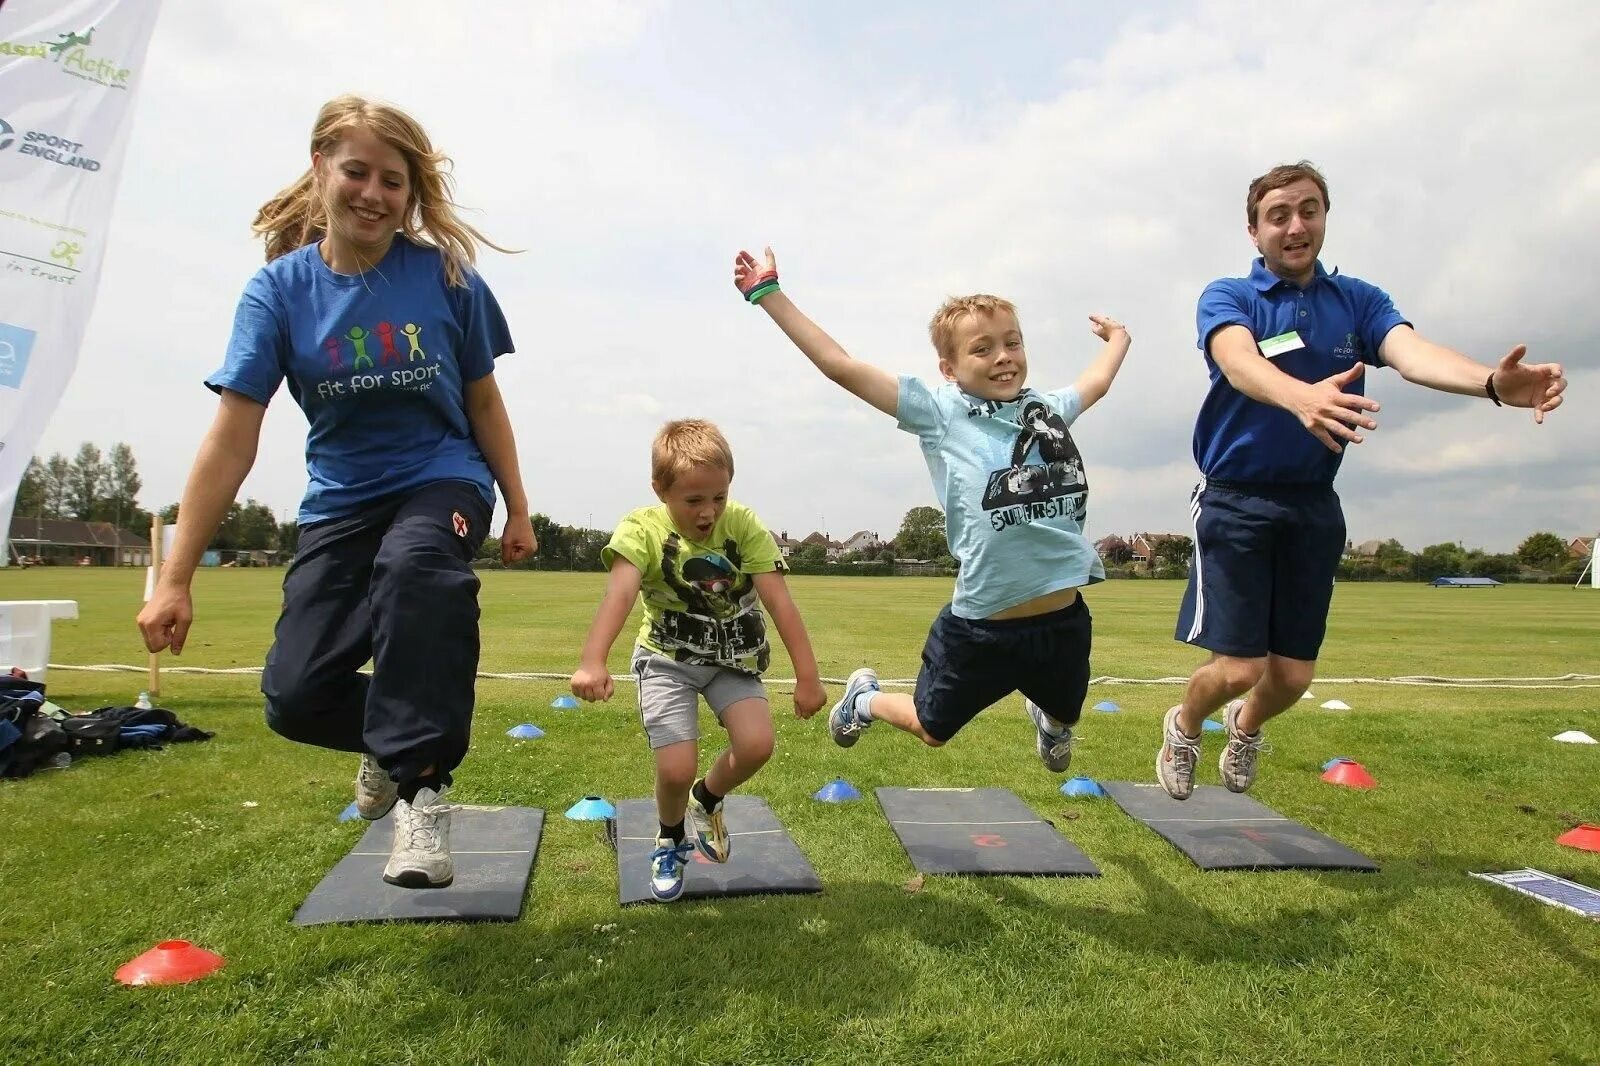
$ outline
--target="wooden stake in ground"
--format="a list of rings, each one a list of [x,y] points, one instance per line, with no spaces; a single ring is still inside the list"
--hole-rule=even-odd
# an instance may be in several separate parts
[[[162,556],[163,520],[157,515],[152,517],[150,541],[151,551],[149,591],[152,595],[157,582],[159,581]],[[160,652],[149,653],[148,677],[148,694],[153,698],[159,696],[160,676]]]

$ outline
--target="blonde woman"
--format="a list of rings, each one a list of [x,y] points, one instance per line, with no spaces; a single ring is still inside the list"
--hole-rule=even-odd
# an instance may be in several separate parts
[[[478,580],[469,567],[490,526],[497,482],[509,510],[500,549],[507,563],[536,550],[511,424],[493,374],[496,357],[514,350],[497,300],[473,268],[478,244],[499,248],[456,215],[447,165],[416,121],[392,107],[345,95],[323,106],[313,128],[309,170],[260,209],[253,228],[265,240],[268,262],[244,288],[223,365],[205,383],[221,397],[215,420],[200,447],[182,499],[176,540],[154,594],[137,619],[148,649],[181,652],[193,619],[191,575],[254,462],[265,408],[282,383],[306,415],[308,488],[299,512],[300,537],[261,684],[269,727],[289,739],[361,755],[356,802],[362,817],[375,820],[395,808],[395,837],[384,880],[405,887],[443,887],[453,879],[446,792],[468,746],[479,645]],[[358,671],[371,658],[371,679]]]

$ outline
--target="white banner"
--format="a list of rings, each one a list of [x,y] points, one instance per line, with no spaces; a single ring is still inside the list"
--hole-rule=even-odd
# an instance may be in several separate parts
[[[136,92],[160,0],[0,0],[0,546],[5,545],[18,487],[38,441],[76,367],[83,333],[93,305]],[[0,566],[9,562],[9,549],[0,547]]]

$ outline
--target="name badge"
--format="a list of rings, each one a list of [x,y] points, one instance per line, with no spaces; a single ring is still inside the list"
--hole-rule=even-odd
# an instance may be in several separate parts
[[[1260,351],[1266,358],[1271,359],[1288,352],[1304,348],[1305,344],[1296,330],[1291,331],[1260,341],[1259,346]]]

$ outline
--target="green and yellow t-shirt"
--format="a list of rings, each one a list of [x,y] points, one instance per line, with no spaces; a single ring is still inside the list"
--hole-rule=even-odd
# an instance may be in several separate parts
[[[786,570],[774,538],[750,508],[730,501],[706,542],[694,541],[675,530],[664,504],[641,508],[624,517],[601,554],[608,570],[619,556],[641,570],[645,619],[636,638],[640,646],[683,663],[718,666],[758,676],[768,668],[770,656],[765,620],[751,575]]]

